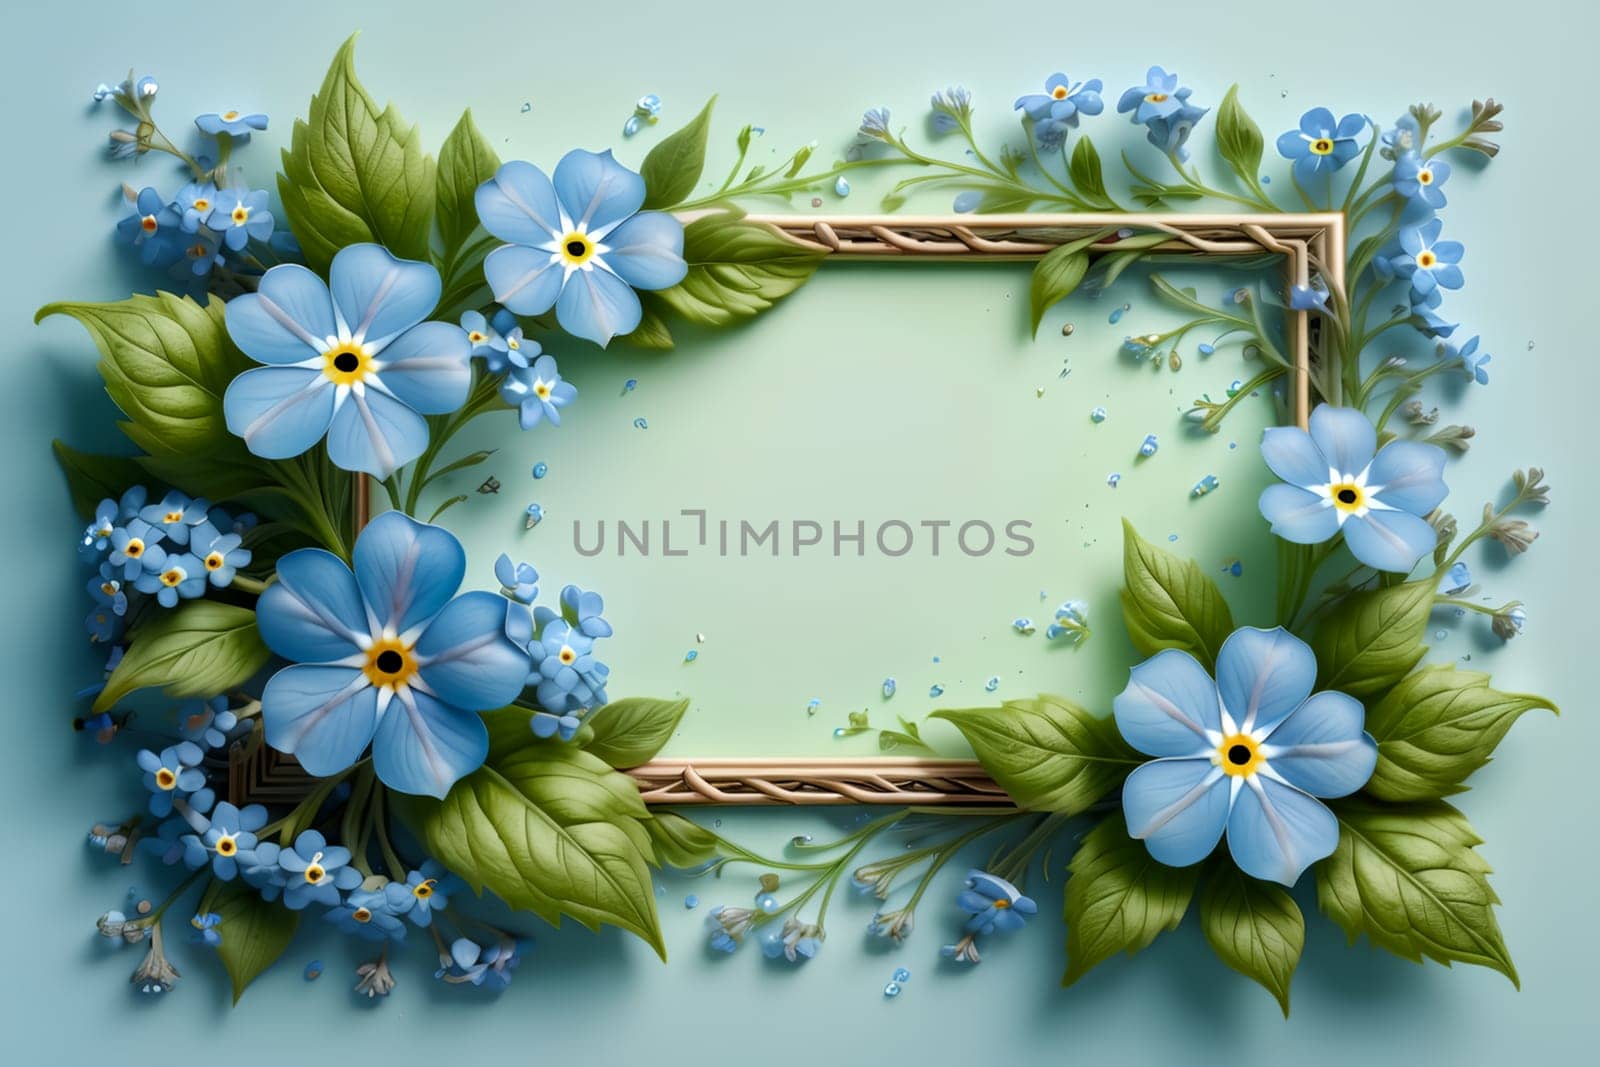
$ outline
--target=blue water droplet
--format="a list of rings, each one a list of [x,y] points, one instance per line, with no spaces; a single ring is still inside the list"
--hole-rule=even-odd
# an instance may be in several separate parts
[[[812,834],[801,834],[792,838],[790,843],[792,847],[799,847],[810,844],[813,840]]]
[[[1434,636],[1436,640],[1445,640],[1448,636],[1447,631],[1441,629],[1436,631]]]
[[[1168,539],[1169,543],[1177,542],[1180,539],[1176,533],[1168,534]]]
[[[1102,406],[1097,406],[1091,410],[1090,417],[1092,422],[1097,424],[1102,423],[1107,419],[1107,410]]]
[[[1215,346],[1209,343],[1202,343],[1197,347],[1200,354],[1204,356],[1209,356],[1215,353]]]
[[[1030,635],[1035,632],[1035,626],[1033,620],[1027,617],[1020,617],[1013,620],[1012,625],[1013,629],[1017,632],[1024,635]]]
[[[935,683],[930,687],[929,696],[933,698],[937,698],[942,696],[944,692],[944,688],[942,684]]]
[[[1270,184],[1272,180],[1270,175],[1263,175],[1259,178],[1262,185]]]
[[[532,477],[535,479],[541,479],[545,477],[548,472],[548,465],[543,462],[537,462],[532,469]]]
[[[641,416],[633,420],[633,425],[637,428],[643,430],[648,429],[648,424],[647,419]]]
[[[833,732],[833,736],[836,738],[842,738],[846,736],[848,731],[843,727],[836,727]]]
[[[1112,473],[1107,476],[1107,485],[1114,489],[1118,486],[1122,477],[1121,473]]]
[[[975,211],[981,203],[981,194],[975,191],[964,191],[956,196],[953,202],[953,210],[958,213],[969,213]]]
[[[684,904],[685,908],[691,910],[697,907],[699,903],[699,899],[697,895],[693,894],[688,894],[684,899]]]
[[[536,503],[530,503],[525,510],[525,529],[531,529],[538,525],[542,520],[544,516],[542,507]]]
[[[774,893],[764,892],[757,895],[755,901],[757,908],[765,914],[773,914],[780,908],[780,901]]]
[[[305,967],[303,974],[306,981],[313,981],[319,978],[323,972],[323,964],[321,960],[312,960]]]
[[[897,690],[897,684],[895,679],[891,676],[885,678],[882,684],[882,692],[885,699],[892,698],[895,694]]]
[[[902,967],[895,970],[892,976],[893,980],[898,983],[906,983],[911,977],[911,972],[907,969]]]
[[[638,383],[637,379],[633,378],[629,378],[625,380],[622,391],[624,395],[632,391],[637,387]]]
[[[1147,458],[1156,454],[1159,448],[1159,442],[1156,434],[1147,434],[1139,448],[1139,455]]]
[[[1120,307],[1113,310],[1108,317],[1108,322],[1114,324],[1119,323],[1125,312],[1125,307]]]
[[[807,702],[806,709],[808,716],[814,715],[821,704],[820,698],[812,698]]]
[[[891,981],[884,986],[883,993],[884,997],[892,999],[899,996],[903,990],[901,986],[898,982]]]
[[[834,188],[836,195],[842,198],[848,196],[852,190],[849,183],[843,175],[837,178]]]
[[[625,138],[630,138],[634,136],[638,133],[641,124],[639,116],[631,114],[625,122],[622,133]]]
[[[684,662],[691,663],[695,661],[698,657],[698,650],[690,649],[684,654]]]
[[[992,693],[998,689],[1000,684],[1000,680],[998,676],[991,676],[985,684],[985,690]]]

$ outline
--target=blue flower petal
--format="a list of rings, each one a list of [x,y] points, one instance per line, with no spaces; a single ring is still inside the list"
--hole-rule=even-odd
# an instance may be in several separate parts
[[[1227,824],[1228,848],[1240,870],[1253,877],[1293,886],[1309,865],[1332,854],[1338,842],[1337,819],[1325,805],[1299,790],[1259,773],[1247,779],[1245,787],[1239,791]]]
[[[296,662],[326,662],[352,656],[361,650],[356,638],[368,635],[368,625],[360,591],[349,568],[331,553],[321,549],[300,549],[283,556],[277,563],[278,580],[267,587],[257,603],[257,624],[263,641],[278,655]]]
[[[307,772],[319,778],[337,773],[354,764],[373,737],[377,721],[376,708],[378,693],[359,668],[295,664],[278,671],[269,681],[262,694],[262,713],[267,743],[279,751],[295,755]]]
[[[1313,410],[1309,420],[1310,435],[1330,465],[1343,474],[1354,475],[1364,471],[1372,460],[1376,449],[1376,431],[1366,415],[1360,410],[1323,404]]]
[[[683,280],[688,270],[683,257],[683,227],[674,216],[658,212],[645,212],[634,216],[616,227],[606,239],[605,265],[635,289],[656,290],[672,286]]]
[[[1315,107],[1304,113],[1300,122],[1300,131],[1314,139],[1328,137],[1334,132],[1336,121],[1330,109],[1323,107]]]
[[[1298,131],[1289,131],[1282,134],[1277,138],[1276,145],[1279,154],[1285,158],[1293,160],[1297,160],[1305,156],[1309,149],[1308,143],[1303,135]]]
[[[548,252],[517,245],[509,245],[491,252],[484,261],[485,277],[496,300],[515,313],[521,315],[540,315],[554,306],[563,286],[564,269],[558,259]]]
[[[1224,642],[1217,658],[1216,684],[1224,705],[1242,732],[1274,727],[1302,704],[1311,693],[1316,680],[1317,666],[1315,655],[1307,644],[1281,627],[1269,630],[1243,627],[1234,631]]]
[[[604,347],[613,336],[629,334],[638,326],[642,316],[642,307],[636,294],[625,282],[609,272],[598,269],[576,270],[563,286],[557,301],[557,317],[562,328],[575,336],[591,340]]]
[[[1341,692],[1326,691],[1314,695],[1284,720],[1267,739],[1261,750],[1271,770],[1295,787],[1315,797],[1334,798],[1348,795],[1363,787],[1372,776],[1378,753],[1375,741],[1363,730],[1365,709],[1359,701]]]
[[[542,245],[560,237],[561,218],[555,192],[549,178],[540,170],[527,162],[513,161],[502,165],[492,179],[480,185],[475,194],[475,205],[484,228],[500,240],[526,246]]]
[[[356,341],[365,341],[378,348],[389,339],[426,319],[438,302],[441,291],[441,281],[437,271],[429,264],[398,259],[381,246],[371,243],[346,246],[334,256],[330,268],[330,289],[338,318]]]
[[[1167,648],[1132,669],[1128,686],[1114,699],[1114,715],[1122,736],[1138,750],[1152,756],[1185,757],[1210,750],[1206,732],[1220,730],[1220,709],[1216,686],[1199,662],[1187,652]]]
[[[1422,442],[1394,441],[1379,451],[1370,468],[1368,482],[1369,490],[1383,504],[1420,516],[1429,514],[1445,499],[1448,489],[1442,478],[1446,457],[1443,449]]]
[[[1157,759],[1135,768],[1123,785],[1123,806],[1129,835],[1144,840],[1152,856],[1162,863],[1180,867],[1199,862],[1211,853],[1221,837],[1228,822],[1230,785],[1228,777],[1207,758]]]
[[[1279,484],[1265,488],[1259,499],[1259,510],[1271,524],[1272,532],[1285,540],[1299,544],[1317,544],[1329,540],[1339,531],[1338,515],[1326,498],[1295,486]]]
[[[242,439],[253,454],[268,459],[285,459],[302,454],[324,436],[333,417],[335,398],[334,383],[319,370],[281,366],[268,366],[247,370],[229,383],[224,396],[224,413],[229,431]]]
[[[1364,516],[1353,516],[1345,521],[1344,530],[1347,545],[1359,561],[1379,570],[1404,574],[1409,573],[1423,556],[1434,549],[1437,543],[1437,533],[1424,519],[1403,511],[1371,510]]]
[[[1300,486],[1323,485],[1329,482],[1329,462],[1307,432],[1297,427],[1273,427],[1264,432],[1260,451],[1269,469],[1286,482]]]
[[[561,206],[574,224],[584,228],[594,239],[601,239],[613,226],[637,212],[643,204],[646,188],[643,178],[615,161],[610,150],[597,154],[579,148],[568,152],[556,166],[553,177],[554,189]]]
[[[455,593],[465,575],[466,559],[462,546],[453,534],[441,527],[424,524],[399,512],[391,511],[378,516],[364,529],[354,552],[354,573],[368,607],[373,611],[379,624],[403,633],[438,614]]]
[[[262,276],[257,293],[241,295],[228,302],[225,309],[226,328],[234,343],[252,359],[265,364],[289,364],[312,358],[321,352],[327,340],[337,333],[332,303],[327,286],[315,273],[298,264],[285,264],[270,269]]]
[[[373,766],[379,778],[389,787],[408,793],[444,797],[457,780],[481,766],[487,754],[489,742],[487,728],[477,714],[452,707],[415,688],[398,690],[385,712],[373,742]]]
[[[506,632],[506,618],[511,606],[505,598],[486,591],[473,591],[455,598],[430,622],[415,646],[422,681],[440,700],[457,707],[475,711],[504,707],[521,692],[531,665],[527,653],[512,642]]]
[[[381,351],[380,383],[405,405],[422,414],[444,414],[457,410],[465,403],[471,386],[471,345],[462,329],[444,322],[432,321],[422,323],[402,333]]]
[[[378,389],[365,389],[360,393],[352,391],[334,413],[327,435],[328,456],[334,464],[345,470],[365,472],[379,478],[386,478],[400,466],[420,456],[427,446],[428,427],[425,419],[410,407]]]

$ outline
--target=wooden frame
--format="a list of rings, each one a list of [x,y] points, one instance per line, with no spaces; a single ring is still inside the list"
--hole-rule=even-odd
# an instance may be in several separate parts
[[[1345,302],[1346,231],[1343,214],[1162,214],[1120,213],[921,216],[747,216],[799,245],[841,259],[1015,262],[1037,259],[1062,244],[1108,229],[1167,233],[1172,238],[1149,251],[1208,257],[1283,256],[1286,284],[1305,287],[1315,275],[1326,285],[1335,307]],[[751,758],[659,759],[631,770],[647,803],[663,805],[737,804],[1006,806],[1010,799],[975,760],[882,757],[878,758]],[[304,774],[292,760],[259,745],[232,754],[229,792],[237,803],[247,795],[258,800],[275,790],[304,791]],[[1289,395],[1296,423],[1305,426],[1311,409],[1312,339],[1317,323],[1311,311],[1288,312],[1293,377]],[[369,482],[357,478],[355,504],[358,527],[370,513]]]

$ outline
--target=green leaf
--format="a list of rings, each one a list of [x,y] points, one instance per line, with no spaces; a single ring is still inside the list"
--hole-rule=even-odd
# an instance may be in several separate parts
[[[1319,663],[1319,688],[1338,690],[1359,698],[1376,694],[1400,681],[1427,651],[1422,641],[1434,600],[1434,585],[1428,581],[1417,581],[1354,594],[1327,615],[1318,625],[1310,641]]]
[[[1258,183],[1263,152],[1263,138],[1259,128],[1238,101],[1238,87],[1236,83],[1229,89],[1218,108],[1217,121],[1217,142],[1219,153],[1243,183],[1252,188]]]
[[[1069,161],[1068,172],[1071,183],[1090,205],[1109,210],[1115,206],[1109,195],[1105,184],[1101,159],[1091,140],[1087,135],[1079,136]]]
[[[1491,868],[1473,848],[1482,842],[1462,815],[1444,801],[1392,806],[1356,797],[1331,803],[1341,826],[1336,852],[1316,867],[1319,908],[1344,930],[1352,943],[1363,932],[1379,947],[1419,963],[1425,956],[1442,963],[1463,962],[1489,967],[1521,986],[1492,909],[1500,901],[1486,880]]]
[[[1089,258],[1087,252],[1074,250],[1069,246],[1062,246],[1052,250],[1040,259],[1032,273],[1030,288],[1030,300],[1032,332],[1035,337],[1046,310],[1073,292],[1083,279],[1089,268]]]
[[[159,685],[170,698],[209,697],[222,694],[250,679],[267,661],[270,654],[259,635],[253,610],[203,599],[183,602],[173,609],[160,611],[135,629],[124,655],[93,704],[94,712],[105,711],[130,692]]]
[[[1012,701],[999,708],[953,709],[936,711],[931,716],[949,721],[959,729],[985,768],[1021,808],[1076,814],[1086,810],[1118,785],[1142,758],[1124,742],[1111,718],[1098,716],[1061,697],[1042,695],[1034,699]]]
[[[64,474],[75,511],[85,522],[93,519],[100,501],[107,498],[118,499],[126,489],[144,482],[144,470],[135,459],[130,457],[98,455],[78,451],[56,439],[52,444],[52,450]]]
[[[584,748],[613,767],[622,768],[638,766],[651,760],[671,737],[689,705],[689,699],[674,701],[646,698],[625,698],[605,705],[590,716],[588,721],[594,731],[593,738]]]
[[[1103,818],[1085,837],[1070,862],[1064,897],[1068,962],[1062,985],[1071,985],[1098,964],[1121,951],[1133,955],[1149,945],[1160,933],[1177,928],[1187,910],[1198,878],[1199,866],[1171,868],[1153,859],[1144,843],[1128,837],[1120,813]]]
[[[668,325],[654,305],[653,294],[641,293],[642,314],[640,324],[630,333],[622,336],[620,340],[640,348],[659,351],[671,350],[675,345]]]
[[[281,902],[265,901],[257,890],[240,881],[225,882],[213,881],[200,906],[200,911],[215,913],[222,919],[216,931],[223,937],[216,951],[232,982],[234,1004],[238,1003],[246,988],[286,951],[296,931],[300,913],[284,907]]]
[[[655,846],[655,857],[660,864],[683,869],[694,867],[716,857],[718,841],[716,835],[693,821],[669,811],[657,811],[646,825]]]
[[[1125,622],[1135,648],[1146,657],[1168,647],[1190,652],[1210,671],[1222,643],[1233,630],[1232,615],[1218,587],[1193,560],[1185,560],[1142,539],[1128,520],[1124,520],[1124,587],[1121,594]]]
[[[436,178],[436,218],[443,249],[440,259],[456,275],[477,264],[456,263],[456,259],[480,225],[474,199],[477,188],[493,177],[500,164],[497,154],[476,126],[469,110],[465,111],[440,148]],[[482,261],[482,252],[476,256],[477,263]]]
[[[282,153],[283,170],[277,185],[291,229],[310,267],[325,276],[335,252],[348,245],[376,241],[401,259],[428,259],[431,218],[435,203],[435,164],[422,150],[419,134],[391,106],[381,109],[355,76],[353,36],[341,46],[318,93],[311,100],[308,119],[295,121],[290,147]]]
[[[1206,939],[1218,956],[1226,965],[1261,984],[1276,997],[1286,1018],[1289,1014],[1289,986],[1304,947],[1305,925],[1303,914],[1291,895],[1278,885],[1248,877],[1231,862],[1222,862],[1208,878],[1201,897],[1200,920]]]
[[[130,420],[121,427],[139,448],[156,456],[209,456],[215,461],[255,464],[241,440],[228,432],[221,400],[231,379],[254,364],[235,348],[225,330],[223,300],[216,299],[203,306],[188,298],[160,292],[153,296],[139,295],[114,303],[58,303],[45,306],[36,314],[36,322],[52,314],[67,314],[86,327],[102,355],[98,365],[108,394]]]
[[[692,195],[703,171],[712,111],[716,99],[714,95],[689,123],[661,140],[644,158],[640,171],[646,186],[645,209],[666,209],[681,203]]]
[[[636,934],[665,956],[649,868],[656,847],[648,826],[651,819],[632,779],[606,766],[600,759],[571,745],[528,745],[496,758],[458,783],[444,800],[396,796],[396,810],[437,859],[479,893],[487,889],[513,908],[531,911],[557,927],[566,915],[592,930],[609,923]]]
[[[1465,779],[1486,763],[1511,726],[1523,713],[1537,708],[1558,711],[1553,703],[1539,696],[1503,693],[1489,687],[1490,675],[1442,665],[1425,668],[1404,678],[1368,711],[1366,729],[1377,740],[1379,753],[1376,769],[1365,789],[1374,796],[1390,801],[1431,800],[1466,790]]]
[[[703,325],[720,326],[756,315],[805,283],[816,269],[824,254],[795,242],[770,226],[749,222],[735,213],[718,213],[695,220],[685,227],[685,258],[689,269],[684,281],[655,295],[667,306],[687,320]]]

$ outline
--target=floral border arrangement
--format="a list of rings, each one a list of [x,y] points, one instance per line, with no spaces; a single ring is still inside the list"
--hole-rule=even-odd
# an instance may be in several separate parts
[[[552,169],[501,160],[465,113],[433,159],[393,107],[380,108],[355,77],[352,40],[343,46],[283,155],[276,207],[238,163],[267,116],[231,110],[198,117],[199,150],[188,151],[155,123],[156,80],[137,76],[95,91],[126,117],[109,139],[114,159],[172,156],[186,182],[175,196],[125,186],[131,209],[116,231],[169,290],[108,304],[50,304],[88,329],[135,456],[90,455],[55,443],[84,531],[89,637],[110,653],[75,725],[97,741],[132,740],[148,797],[138,813],[94,827],[90,844],[128,864],[139,851],[189,873],[160,903],[138,898],[98,919],[104,938],[148,946],[132,982],[146,994],[170,990],[180,977],[163,950],[163,916],[194,896],[192,937],[214,948],[238,995],[283,953],[307,909],[381,949],[356,974],[361,995],[391,992],[390,950],[412,934],[432,939],[443,982],[503,989],[532,935],[483,923],[464,894],[490,892],[518,913],[628,929],[665,955],[650,870],[663,864],[719,875],[736,863],[760,869],[752,904],[710,910],[711,947],[728,952],[753,939],[770,958],[811,959],[824,945],[829,900],[845,881],[882,902],[868,934],[903,942],[935,874],[979,839],[995,846],[953,901],[961,927],[942,955],[975,964],[986,938],[1023,927],[1038,905],[1024,890],[1066,846],[1067,984],[1116,953],[1137,952],[1195,908],[1216,955],[1287,1003],[1306,923],[1290,890],[1310,874],[1321,910],[1344,930],[1409,959],[1477,963],[1518,979],[1497,924],[1478,837],[1447,797],[1463,791],[1519,716],[1550,701],[1494,690],[1486,674],[1421,663],[1433,613],[1480,614],[1507,641],[1524,627],[1523,606],[1477,599],[1465,553],[1487,538],[1520,555],[1538,535],[1519,514],[1549,502],[1541,471],[1529,468],[1465,535],[1444,507],[1447,452],[1466,453],[1473,435],[1418,399],[1430,378],[1453,373],[1486,385],[1488,356],[1443,316],[1443,293],[1463,285],[1461,244],[1440,238],[1451,154],[1496,155],[1499,105],[1476,102],[1458,133],[1438,138],[1439,110],[1418,104],[1391,126],[1317,107],[1277,140],[1295,210],[1342,211],[1354,238],[1342,285],[1241,286],[1214,303],[1153,273],[1155,292],[1193,316],[1174,331],[1128,337],[1122,355],[1176,371],[1191,333],[1203,358],[1230,344],[1261,367],[1220,401],[1196,400],[1193,429],[1214,433],[1237,403],[1294,372],[1279,346],[1282,309],[1317,311],[1310,425],[1268,429],[1261,458],[1280,479],[1258,501],[1279,542],[1276,611],[1239,626],[1218,586],[1197,566],[1126,531],[1122,620],[1142,656],[1108,717],[1054,696],[931,714],[957,727],[1019,810],[884,814],[827,843],[798,837],[781,857],[763,856],[667,809],[648,810],[622,769],[648,762],[673,733],[687,702],[608,698],[609,671],[595,650],[611,633],[600,595],[569,584],[545,607],[534,567],[500,556],[493,590],[465,590],[465,552],[439,520],[461,495],[423,508],[438,477],[483,463],[486,452],[445,459],[452,436],[480,413],[515,408],[523,428],[559,424],[577,397],[551,353],[594,342],[671,348],[673,321],[723,327],[755,316],[808,280],[820,256],[744,216],[741,203],[848,193],[853,170],[905,168],[884,209],[929,186],[955,189],[955,212],[1124,211],[1081,120],[1103,113],[1102,83],[1055,75],[1016,102],[1023,143],[991,152],[974,136],[971,94],[957,87],[933,95],[927,132],[961,147],[952,159],[915,148],[885,109],[868,110],[845,157],[816,168],[806,147],[776,167],[745,165],[760,130],[744,126],[728,177],[708,193],[702,183],[713,105],[655,145],[636,174],[603,153],[572,149]],[[1116,105],[1145,131],[1166,176],[1123,152],[1131,199],[1147,210],[1201,200],[1275,213],[1261,132],[1230,89],[1215,114],[1215,144],[1232,186],[1209,185],[1189,156],[1189,137],[1209,110],[1157,66]],[[1032,273],[1032,325],[1076,289],[1102,289],[1136,262],[1158,263],[1163,233],[1111,227],[1044,255]],[[304,790],[258,802],[225,779],[230,760],[264,746],[294,757],[311,777]],[[1086,606],[1058,610],[1049,637],[1079,643],[1088,633]],[[389,507],[366,523],[355,489],[372,478]],[[1383,352],[1397,330],[1433,351],[1432,359]],[[623,135],[655,123],[661,103],[642,98]],[[923,744],[909,719],[884,744]],[[895,836],[905,844],[879,859],[866,850]]]

